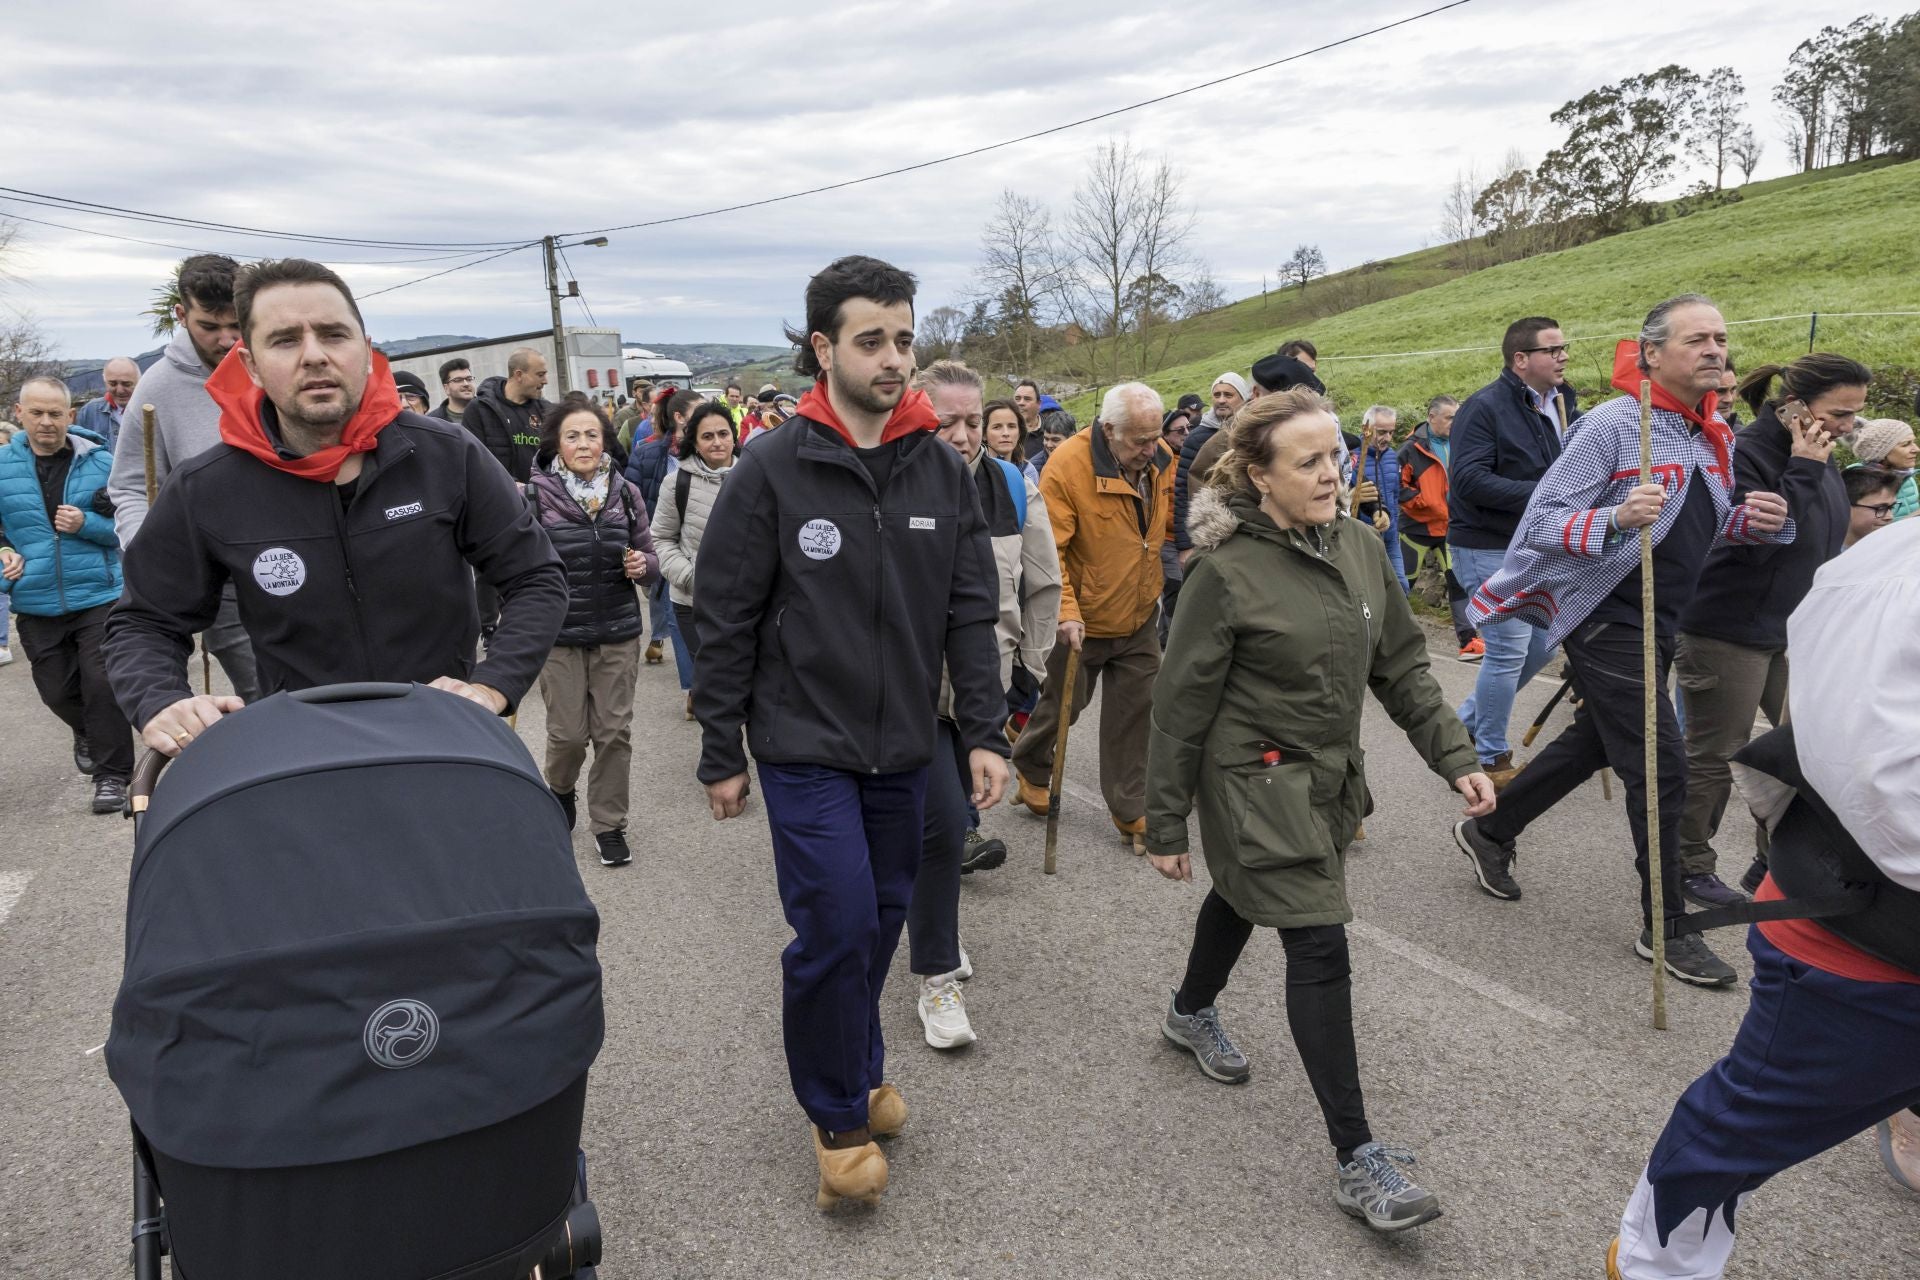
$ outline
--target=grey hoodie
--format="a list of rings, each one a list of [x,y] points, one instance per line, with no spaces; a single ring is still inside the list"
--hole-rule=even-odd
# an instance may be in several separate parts
[[[212,371],[204,366],[185,329],[177,327],[162,356],[142,374],[128,406],[125,423],[117,441],[107,490],[115,506],[115,528],[122,547],[127,547],[145,519],[148,508],[140,407],[151,403],[155,409],[154,465],[157,491],[173,469],[220,443],[218,407],[204,388]]]

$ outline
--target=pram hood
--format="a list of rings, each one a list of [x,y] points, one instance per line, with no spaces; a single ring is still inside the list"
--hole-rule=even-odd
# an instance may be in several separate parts
[[[517,1115],[556,1095],[590,1066],[604,1034],[596,913],[581,884],[563,814],[521,741],[507,724],[465,699],[416,685],[337,687],[360,695],[336,701],[329,689],[277,695],[217,723],[167,770],[139,829],[129,888],[125,969],[106,1050],[109,1071],[141,1132],[159,1149],[186,1162],[229,1168],[287,1167],[362,1158],[471,1131]]]

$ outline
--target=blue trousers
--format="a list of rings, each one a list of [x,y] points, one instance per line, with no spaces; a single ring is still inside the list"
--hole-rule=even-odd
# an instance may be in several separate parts
[[[650,627],[650,638],[652,642],[671,645],[680,686],[683,691],[691,691],[693,660],[689,647],[681,635],[678,618],[672,605],[668,585],[662,579],[649,590],[648,600]]]
[[[810,1121],[828,1132],[845,1132],[867,1125],[868,1092],[883,1083],[884,1047],[878,1003],[906,916],[922,848],[927,769],[871,776],[820,766],[759,764],[758,770],[767,809],[783,912],[796,936],[783,953],[783,1030],[791,1084]]]
[[[1490,764],[1500,755],[1509,751],[1508,726],[1517,693],[1548,663],[1556,650],[1545,643],[1545,631],[1512,618],[1482,625],[1479,632],[1486,652],[1478,668],[1475,691],[1458,709],[1459,718],[1474,737],[1477,755],[1482,764]],[[1448,546],[1455,577],[1469,597],[1500,568],[1505,552]]]
[[[1728,1054],[1687,1089],[1676,1106],[1622,1221],[1620,1267],[1625,1277],[1718,1276],[1732,1250],[1738,1206],[1769,1178],[1874,1126],[1902,1109],[1920,1102],[1920,985],[1858,982],[1811,968],[1777,950],[1756,928],[1749,931],[1748,948],[1755,961],[1749,1008]]]

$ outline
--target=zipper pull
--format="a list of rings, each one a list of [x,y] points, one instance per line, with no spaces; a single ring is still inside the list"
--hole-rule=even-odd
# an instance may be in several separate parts
[[[1369,603],[1363,599],[1362,605],[1363,619],[1370,622],[1372,617]]]
[[[873,515],[875,527],[877,533],[883,531],[882,513],[880,508],[876,506],[873,511]]]

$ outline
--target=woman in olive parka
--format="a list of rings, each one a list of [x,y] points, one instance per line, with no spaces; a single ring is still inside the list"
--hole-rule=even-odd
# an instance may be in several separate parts
[[[1413,1154],[1374,1141],[1364,1112],[1352,1026],[1344,852],[1364,814],[1367,792],[1360,738],[1363,696],[1369,688],[1433,770],[1465,796],[1471,816],[1492,811],[1495,791],[1430,672],[1425,643],[1374,529],[1340,514],[1337,424],[1325,399],[1303,388],[1256,399],[1234,416],[1227,451],[1190,510],[1189,531],[1195,548],[1154,693],[1148,769],[1147,848],[1157,870],[1172,879],[1191,880],[1187,817],[1198,806],[1202,846],[1214,885],[1201,907],[1187,972],[1162,1025],[1167,1038],[1192,1051],[1206,1075],[1232,1083],[1248,1078],[1248,1064],[1224,1033],[1214,1004],[1255,925],[1277,927],[1286,955],[1288,1024],[1336,1148],[1335,1203],[1382,1232],[1402,1230],[1439,1216],[1438,1200],[1400,1172]]]

